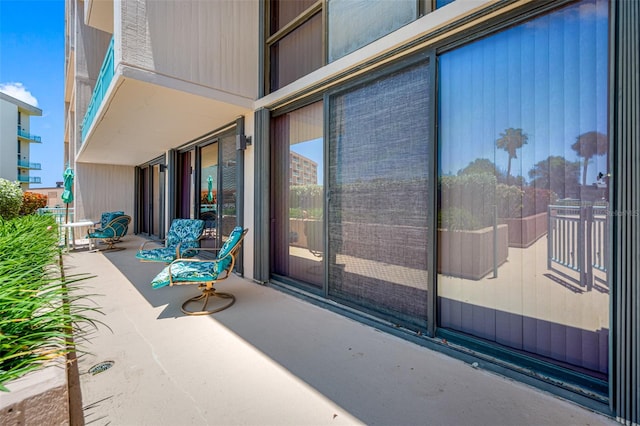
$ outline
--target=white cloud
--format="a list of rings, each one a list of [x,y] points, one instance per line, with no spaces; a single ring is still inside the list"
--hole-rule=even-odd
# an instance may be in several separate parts
[[[0,91],[6,94],[22,101],[28,104],[33,106],[38,107],[38,100],[26,89],[22,83],[18,82],[13,82],[9,83],[0,83]]]

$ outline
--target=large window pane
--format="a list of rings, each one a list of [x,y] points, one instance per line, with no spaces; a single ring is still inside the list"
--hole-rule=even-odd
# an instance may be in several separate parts
[[[323,179],[323,105],[321,101],[273,119],[272,128],[273,151],[272,156],[272,208],[273,226],[272,230],[273,272],[311,287],[322,288],[324,276],[324,221],[323,204],[324,200]]]
[[[270,27],[270,35],[272,35],[285,26],[297,17],[316,2],[318,0],[270,0],[270,14],[271,18]]]
[[[429,98],[428,64],[421,63],[367,84],[331,97],[330,104],[329,174],[330,196],[328,217],[329,247],[329,295],[345,302],[406,324],[425,326],[427,311],[427,231],[429,212],[428,197],[430,182],[428,175],[430,156]]]
[[[219,140],[221,150],[219,168],[220,166],[220,191],[219,206],[220,229],[222,241],[226,241],[226,239],[238,222],[237,213],[238,191],[237,180],[237,155],[235,130],[224,134]]]
[[[200,153],[200,207],[199,218],[205,221],[205,225],[201,247],[219,247],[217,227],[218,227],[218,143],[212,143],[201,148]]]
[[[608,2],[591,0],[567,7],[441,55],[440,60],[438,263],[438,304],[439,326],[468,334],[605,380],[608,368],[608,348],[610,287],[606,268],[609,255],[607,201],[608,144],[607,129]]]
[[[274,91],[317,69],[321,67],[323,63],[322,40],[322,13],[318,13],[270,47],[270,90]]]
[[[387,34],[416,19],[418,3],[416,0],[378,0],[374,1],[368,0],[328,0],[328,29],[329,51],[329,63]]]

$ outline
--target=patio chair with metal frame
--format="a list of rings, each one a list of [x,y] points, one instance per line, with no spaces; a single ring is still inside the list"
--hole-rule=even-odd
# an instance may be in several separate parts
[[[94,240],[101,240],[107,244],[107,248],[96,250],[97,251],[107,251],[122,250],[125,248],[115,248],[114,244],[118,242],[127,234],[129,225],[131,221],[131,217],[123,214],[118,214],[112,216],[104,227],[97,229],[90,229],[87,234],[87,238]]]
[[[152,240],[146,241],[141,245],[135,257],[142,261],[149,262],[158,262],[169,263],[178,258],[182,258],[195,256],[198,252],[193,249],[199,248],[204,228],[204,221],[199,219],[174,219],[167,234],[166,240]],[[145,249],[148,244],[164,244],[162,248]]]
[[[242,242],[248,230],[238,226],[234,228],[221,248],[198,248],[198,252],[208,250],[219,252],[215,260],[209,260],[192,258],[188,259],[176,259],[155,277],[151,283],[153,289],[176,285],[197,285],[202,293],[184,302],[181,307],[182,312],[188,315],[207,315],[224,310],[234,304],[235,296],[229,293],[219,292],[214,288],[215,284],[228,278],[234,268],[237,256],[240,250]],[[193,303],[202,303],[200,310],[189,309]],[[212,299],[216,299],[212,308],[207,310],[207,306]]]

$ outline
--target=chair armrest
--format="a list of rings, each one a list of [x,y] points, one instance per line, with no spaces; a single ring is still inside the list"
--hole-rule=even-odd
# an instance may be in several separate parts
[[[183,243],[199,243],[200,241],[200,239],[196,240],[188,241],[180,241],[176,247],[176,259],[179,259],[180,257],[180,253],[181,247]],[[192,247],[185,249],[187,250],[204,250],[204,248],[195,247],[191,248]]]
[[[198,247],[194,248],[190,248],[187,250],[200,251],[206,251],[217,252],[221,250],[221,248],[213,248],[207,247],[205,248],[201,247]],[[210,259],[209,261],[211,261]]]
[[[152,243],[160,245],[164,245],[164,243],[166,240],[167,239],[164,239],[160,240],[148,240],[142,243],[138,250],[139,251],[143,251],[145,246],[150,243]]]

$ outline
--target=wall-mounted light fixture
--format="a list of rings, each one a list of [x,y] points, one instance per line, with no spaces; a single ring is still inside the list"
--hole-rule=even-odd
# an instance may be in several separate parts
[[[247,146],[252,144],[252,140],[251,136],[247,136],[243,134],[241,134],[236,136],[236,149],[239,150],[245,150]]]

